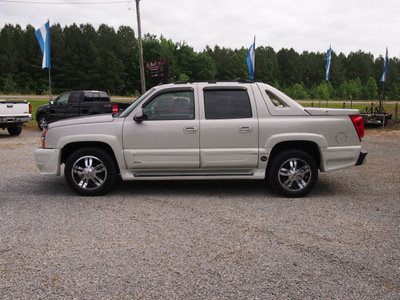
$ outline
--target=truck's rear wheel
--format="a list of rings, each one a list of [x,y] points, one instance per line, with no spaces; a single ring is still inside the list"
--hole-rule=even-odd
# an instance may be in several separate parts
[[[116,182],[117,174],[115,163],[108,153],[102,150],[94,148],[83,148],[73,153],[66,161],[64,173],[66,181],[71,188],[80,194],[86,196],[95,196],[104,194],[110,190]]]
[[[22,127],[8,127],[7,129],[10,135],[12,136],[16,136],[20,135],[22,131]]]
[[[308,154],[299,150],[289,150],[279,153],[273,157],[268,169],[267,178],[271,187],[281,194],[288,197],[301,197],[305,195],[313,188],[317,181],[318,175],[318,169],[315,160]]]

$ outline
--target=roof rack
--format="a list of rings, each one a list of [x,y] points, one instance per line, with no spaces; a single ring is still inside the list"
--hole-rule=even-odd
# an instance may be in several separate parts
[[[254,81],[244,79],[238,78],[240,79],[232,80],[220,80],[202,81],[198,81],[194,79],[190,79],[186,81],[182,81],[174,82],[174,84],[184,84],[201,83],[207,83],[211,84],[222,83],[236,82],[241,83],[254,83]]]

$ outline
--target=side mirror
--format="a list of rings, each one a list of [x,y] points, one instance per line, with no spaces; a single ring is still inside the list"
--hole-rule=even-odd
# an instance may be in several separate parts
[[[53,104],[54,106],[55,102],[54,100],[50,100],[49,102],[52,106]]]
[[[143,109],[140,109],[134,116],[134,118],[133,118],[135,121],[140,123],[141,122],[148,119],[148,116],[144,113]]]

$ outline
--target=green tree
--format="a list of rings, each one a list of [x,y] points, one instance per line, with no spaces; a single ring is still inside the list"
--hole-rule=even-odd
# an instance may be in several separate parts
[[[373,69],[374,64],[373,55],[369,53],[365,53],[361,51],[355,52],[351,52],[348,57],[346,64],[346,70],[347,68],[346,75],[347,79],[354,79],[359,78],[362,84],[366,84],[369,77],[373,76]]]
[[[361,98],[368,100],[374,100],[377,98],[378,92],[378,88],[375,79],[371,77],[370,76],[366,84],[363,89],[363,97]]]
[[[341,99],[346,100],[350,99],[354,100],[358,100],[361,98],[363,89],[360,78],[355,78],[357,79],[351,79],[346,81],[341,85],[340,89],[340,93]]]
[[[300,82],[304,82],[305,86],[309,88],[314,85],[324,80],[325,76],[325,67],[324,69],[326,56],[327,55],[319,53],[311,53],[304,51],[299,58],[299,68],[298,72],[300,73]]]
[[[289,87],[297,83],[301,83],[301,77],[299,61],[300,56],[292,47],[290,50],[286,49],[281,49],[277,54],[277,58],[279,66],[279,71],[280,77],[278,81],[283,88]]]
[[[193,77],[197,79],[198,80],[203,80],[205,81],[210,80],[214,80],[217,73],[217,69],[215,64],[210,55],[206,52],[202,52],[202,53],[197,54],[194,62],[193,63]]]
[[[18,92],[17,85],[17,83],[13,80],[11,75],[8,75],[5,79],[3,85],[3,92],[6,94],[14,94]]]
[[[255,80],[267,83],[273,84],[277,84],[279,76],[279,67],[277,57],[275,52],[273,48],[269,47],[262,47],[257,47],[256,52],[257,54],[255,68]]]
[[[290,89],[290,93],[288,95],[294,99],[299,100],[309,99],[309,96],[307,90],[306,90],[307,88],[302,86],[302,85],[297,83],[293,85],[292,89]]]

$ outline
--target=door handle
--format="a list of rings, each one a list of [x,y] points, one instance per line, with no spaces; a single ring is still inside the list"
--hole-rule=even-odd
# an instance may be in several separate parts
[[[196,134],[198,131],[197,127],[184,127],[183,131],[184,131],[185,134]]]
[[[239,128],[239,132],[242,133],[249,133],[253,132],[253,128],[250,126],[243,126]]]

